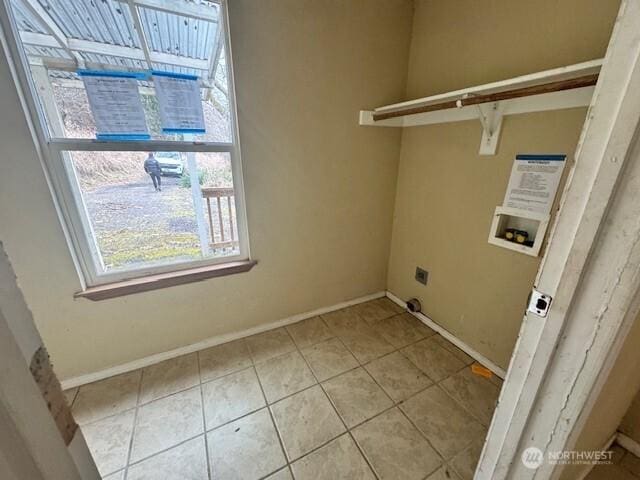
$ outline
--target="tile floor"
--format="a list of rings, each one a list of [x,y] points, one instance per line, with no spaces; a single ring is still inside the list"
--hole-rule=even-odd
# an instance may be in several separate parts
[[[636,480],[640,479],[640,459],[617,444],[615,444],[610,448],[613,453],[612,460],[612,464],[604,464],[595,466],[591,472],[587,476],[585,480]]]
[[[378,299],[144,368],[65,392],[103,477],[108,480],[299,479],[392,479],[471,480],[502,382],[498,378],[486,379],[472,374],[470,357],[387,299]]]

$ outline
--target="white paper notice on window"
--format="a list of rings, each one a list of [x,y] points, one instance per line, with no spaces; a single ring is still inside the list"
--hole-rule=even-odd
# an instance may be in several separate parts
[[[511,174],[504,201],[503,206],[518,209],[548,214],[552,207],[565,164],[566,155],[544,155],[522,154],[516,156],[512,169]]]
[[[205,126],[200,89],[197,76],[158,71],[152,71],[156,95],[158,100],[163,133],[180,133],[197,134],[205,133]]]
[[[132,72],[84,70],[78,70],[78,74],[82,78],[97,131],[96,138],[102,140],[146,140],[150,138],[145,116],[138,89],[138,81],[144,79],[146,75]]]

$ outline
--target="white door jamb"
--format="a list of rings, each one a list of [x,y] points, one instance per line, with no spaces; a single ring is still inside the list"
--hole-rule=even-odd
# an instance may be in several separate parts
[[[627,0],[622,3],[577,150],[575,164],[568,180],[547,249],[536,279],[535,288],[553,298],[547,318],[542,318],[532,313],[526,314],[478,467],[474,478],[492,480],[557,478],[560,468],[545,461],[538,469],[527,469],[520,460],[522,453],[528,446],[540,449],[546,460],[548,453],[569,448],[577,430],[601,384],[600,378],[616,354],[638,309],[636,299],[640,286],[640,221],[640,155],[634,148],[640,111],[640,0]]]

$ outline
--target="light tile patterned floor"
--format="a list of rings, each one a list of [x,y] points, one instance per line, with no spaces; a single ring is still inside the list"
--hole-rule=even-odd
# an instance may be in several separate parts
[[[379,299],[168,361],[65,392],[103,477],[110,480],[327,479],[392,479],[471,480],[500,388],[500,381],[474,376],[469,367],[473,359],[387,299]]]

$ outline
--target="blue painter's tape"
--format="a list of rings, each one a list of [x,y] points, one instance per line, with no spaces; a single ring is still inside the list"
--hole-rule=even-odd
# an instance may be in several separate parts
[[[151,136],[148,134],[129,134],[125,133],[111,134],[102,134],[99,133],[95,135],[97,140],[114,141],[129,141],[146,140],[150,140]]]
[[[516,154],[516,160],[522,160],[555,161],[563,161],[566,159],[566,155],[562,154]]]
[[[79,69],[75,72],[81,76],[106,77],[128,78],[132,78],[138,80],[145,80],[149,78],[149,74],[145,72],[112,71]]]
[[[183,79],[190,80],[198,80],[199,77],[195,75],[179,73],[168,72],[164,71],[152,70],[151,73],[152,76],[162,76],[166,77]]]
[[[182,133],[195,134],[202,134],[206,133],[206,129],[192,128],[193,129],[185,128],[184,129],[178,128],[163,128],[162,131],[163,133],[172,134],[176,133],[178,134]]]

